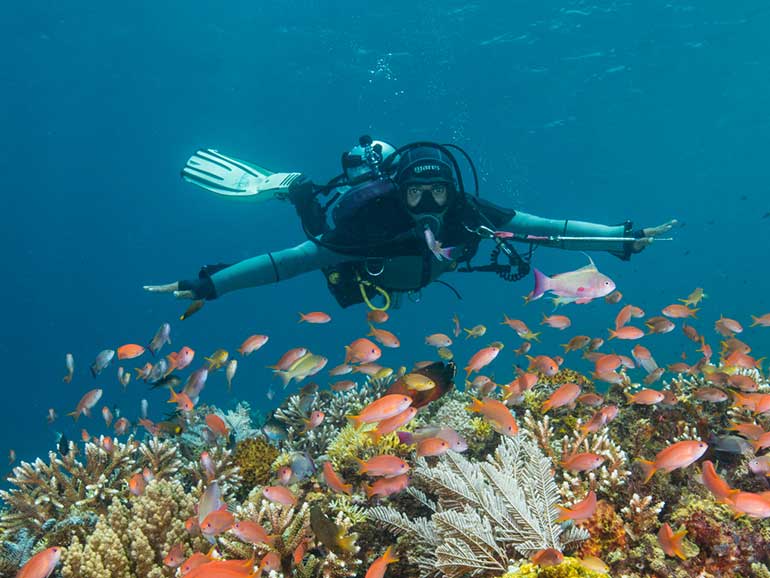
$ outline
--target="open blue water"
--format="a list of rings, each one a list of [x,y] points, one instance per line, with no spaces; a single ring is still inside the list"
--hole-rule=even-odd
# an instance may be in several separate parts
[[[191,345],[200,358],[219,347],[233,351],[252,332],[270,334],[268,346],[241,362],[232,394],[227,393],[221,373],[211,377],[204,399],[226,407],[243,398],[260,410],[276,405],[264,395],[272,381],[267,366],[289,348],[302,344],[340,364],[345,344],[366,333],[362,307],[339,310],[319,273],[225,296],[182,324],[176,320],[186,304],[141,291],[142,285],[192,277],[203,263],[232,262],[304,240],[292,207],[280,204],[255,206],[228,202],[183,183],[178,171],[196,147],[213,147],[277,170],[298,170],[321,182],[339,173],[339,157],[365,132],[398,145],[424,139],[461,144],[474,157],[481,175],[483,197],[539,215],[613,223],[632,218],[637,226],[651,226],[675,217],[683,221],[672,242],[657,244],[626,263],[606,254],[594,254],[598,268],[613,278],[627,299],[652,315],[699,285],[709,296],[696,324],[718,348],[712,325],[721,313],[749,325],[749,315],[769,312],[770,183],[767,155],[770,132],[770,7],[765,1],[442,1],[385,3],[276,1],[90,3],[76,0],[19,2],[5,8],[0,23],[0,132],[2,279],[0,453],[12,448],[27,461],[53,447],[55,430],[77,439],[81,426],[96,434],[107,432],[98,414],[75,425],[66,415],[89,388],[104,387],[103,402],[135,421],[141,397],[149,399],[151,419],[159,419],[167,409],[165,394],[133,382],[123,392],[111,367],[95,380],[86,369],[98,351],[130,342],[147,343],[161,322],[172,321],[173,348]],[[485,274],[446,277],[464,296],[461,302],[440,284],[427,288],[419,305],[406,302],[387,327],[401,337],[402,349],[386,353],[385,361],[395,366],[430,357],[425,334],[450,331],[451,314],[459,312],[465,326],[486,323],[489,337],[509,343],[493,367],[499,381],[509,381],[518,339],[501,322],[503,312],[535,325],[550,308],[545,301],[523,307],[521,297],[532,288],[532,277],[513,285]],[[557,344],[578,333],[605,336],[618,307],[601,302],[563,308],[574,326],[563,334],[550,329],[540,353],[557,352]],[[676,362],[684,349],[694,362],[694,347],[679,332],[644,339],[661,363]],[[534,264],[549,274],[573,269],[585,263],[582,254],[540,249]],[[325,310],[335,318],[329,326],[296,325],[297,311]],[[769,349],[770,329],[753,328],[742,335],[759,357]],[[65,352],[76,356],[74,383],[62,384]],[[482,340],[453,348],[462,366]],[[44,417],[51,406],[63,417],[49,427]],[[588,366],[570,357],[567,364],[585,370]],[[483,262],[490,247],[482,247],[477,261]]]

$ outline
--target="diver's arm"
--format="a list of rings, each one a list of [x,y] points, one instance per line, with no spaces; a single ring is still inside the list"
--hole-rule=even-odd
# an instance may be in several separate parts
[[[210,276],[215,296],[219,296],[235,290],[278,282],[314,270],[319,270],[324,267],[351,260],[350,256],[334,252],[312,241],[308,240],[295,247],[265,254],[250,258],[220,270]]]
[[[516,213],[511,220],[499,228],[520,235],[579,237],[626,237],[630,239],[641,239],[645,237],[644,230],[633,230],[631,221],[627,221],[623,224],[611,226],[580,221],[543,218],[516,210]],[[590,251],[607,251],[624,260],[629,260],[631,254],[639,251],[634,242],[612,241],[590,241],[574,240],[566,241],[532,240],[532,243],[569,250]]]
[[[351,260],[351,256],[334,252],[312,241],[307,241],[295,247],[253,257],[232,265],[219,264],[202,268],[196,280],[184,280],[162,285],[148,285],[143,288],[150,292],[173,293],[175,297],[182,299],[211,300],[231,291],[273,283],[328,266]]]

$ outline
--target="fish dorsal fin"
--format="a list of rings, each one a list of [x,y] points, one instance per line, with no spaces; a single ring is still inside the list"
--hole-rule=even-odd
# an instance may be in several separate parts
[[[577,270],[583,271],[588,270],[598,271],[592,259],[588,254],[584,253],[583,254],[588,258],[589,262],[589,263]]]

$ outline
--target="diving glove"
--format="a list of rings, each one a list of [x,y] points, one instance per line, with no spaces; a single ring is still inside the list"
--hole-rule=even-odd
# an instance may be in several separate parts
[[[274,173],[257,165],[231,157],[226,156],[212,149],[201,149],[191,156],[182,170],[183,179],[195,185],[223,196],[258,201],[288,198],[289,186],[300,177],[302,173]]]

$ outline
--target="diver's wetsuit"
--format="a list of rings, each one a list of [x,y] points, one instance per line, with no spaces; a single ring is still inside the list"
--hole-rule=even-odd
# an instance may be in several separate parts
[[[232,291],[281,281],[314,270],[320,270],[353,261],[363,262],[366,258],[334,251],[309,240],[295,247],[257,256],[226,267],[210,275],[214,293],[206,296],[209,300]],[[508,222],[501,225],[497,229],[523,235],[548,236],[619,237],[642,237],[641,231],[632,231],[630,222],[614,226],[609,226],[578,221],[547,219],[517,211]],[[405,255],[380,258],[378,268],[382,265],[382,274],[377,277],[377,283],[391,290],[404,291],[418,288],[457,267],[454,261],[440,261],[434,258],[429,260],[429,272],[424,271],[426,260],[420,256]],[[632,243],[624,242],[570,241],[554,242],[535,240],[531,243],[571,250],[588,251],[602,250],[610,252],[624,260],[629,260]]]

